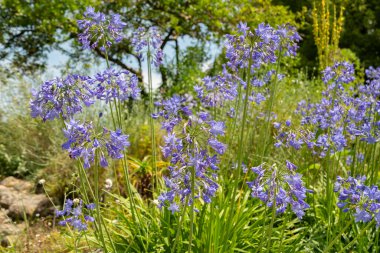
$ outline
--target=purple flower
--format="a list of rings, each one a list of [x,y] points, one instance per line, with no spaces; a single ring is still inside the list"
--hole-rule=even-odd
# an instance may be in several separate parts
[[[67,225],[71,225],[74,229],[78,231],[82,231],[87,230],[87,223],[92,222],[94,222],[94,218],[88,215],[84,215],[83,213],[88,210],[92,210],[95,208],[95,204],[91,203],[85,206],[88,208],[83,208],[83,205],[82,200],[77,199],[71,200],[72,199],[67,199],[65,204],[63,210],[56,210],[56,217],[64,217],[64,220],[59,221],[59,225],[63,226]]]
[[[155,115],[154,119],[163,119],[161,124],[163,129],[164,129],[168,132],[172,132],[175,126],[181,122],[181,117],[188,117],[192,114],[191,107],[186,100],[186,98],[178,95],[177,94],[160,102],[156,102],[155,105],[161,109]]]
[[[226,150],[226,145],[222,143],[215,139],[209,139],[208,143],[211,147],[212,148],[219,154],[223,154]]]
[[[43,121],[50,120],[61,117],[65,119],[69,118],[75,114],[82,112],[83,105],[90,106],[93,102],[93,98],[94,94],[91,87],[92,81],[90,77],[75,75],[69,75],[64,78],[57,78],[43,83],[39,90],[32,93],[32,99],[30,105],[32,118],[41,117]]]
[[[94,93],[98,100],[103,100],[107,103],[117,98],[121,101],[125,101],[131,98],[134,99],[139,99],[140,97],[141,89],[139,88],[137,76],[127,71],[123,70],[118,72],[113,69],[108,69],[96,74],[93,80],[95,88]]]
[[[94,161],[95,155],[95,151],[99,149],[100,157],[100,165],[103,167],[107,167],[108,163],[104,154],[106,149],[109,156],[114,159],[119,159],[123,157],[124,148],[129,147],[128,135],[121,134],[121,130],[111,131],[104,129],[101,135],[97,135],[91,123],[80,124],[80,121],[72,120],[69,122],[65,122],[66,127],[63,131],[67,141],[62,146],[62,148],[68,150],[70,158],[75,159],[82,158],[84,167],[89,169]]]
[[[210,133],[214,135],[214,136],[223,135],[224,135],[225,131],[225,123],[220,121],[210,121],[209,124],[211,126]]]
[[[243,33],[245,37],[247,35],[247,31],[251,30],[250,29],[247,25],[247,23],[239,22],[238,27],[237,25],[239,32],[239,33]]]
[[[355,222],[359,222],[361,221],[365,223],[370,221],[372,219],[372,215],[368,212],[362,209],[358,208],[356,209],[356,213],[354,214],[355,218]]]
[[[101,50],[105,50],[106,47],[110,47],[113,42],[119,43],[124,37],[122,33],[126,23],[122,22],[120,14],[114,14],[106,15],[101,12],[95,12],[95,9],[92,7],[88,7],[84,13],[84,20],[77,20],[78,28],[82,31],[79,35],[79,41],[83,46],[84,49],[93,49],[101,45]]]
[[[158,199],[158,207],[168,206],[168,209],[173,212],[177,212],[186,202],[187,197],[189,205],[200,197],[206,203],[210,203],[218,188],[216,171],[217,171],[219,162],[218,155],[224,153],[226,149],[226,145],[216,139],[224,134],[225,126],[223,122],[212,120],[208,113],[202,112],[194,115],[190,115],[184,110],[183,99],[177,95],[173,97],[155,104],[163,108],[159,113],[160,117],[157,119],[163,119],[164,127],[168,132],[164,139],[164,144],[161,148],[164,158],[170,160],[169,172],[169,176],[164,178],[165,184],[169,190],[161,194]],[[195,173],[195,179],[194,199],[191,198],[192,189],[191,184],[192,173]],[[172,122],[175,118],[174,124],[171,125],[167,122]]]
[[[353,65],[347,62],[336,62],[332,67],[328,67],[323,71],[322,72],[323,76],[322,79],[325,84],[329,83],[331,81],[336,84],[343,83],[349,83],[353,81],[354,79],[354,69]]]
[[[290,130],[279,127],[279,133],[277,137],[277,143],[286,143],[286,146],[293,147],[298,150],[304,145],[314,153],[322,157],[341,151],[354,144],[353,141],[357,139],[368,144],[372,144],[377,143],[380,139],[380,133],[379,112],[378,108],[380,92],[380,79],[376,79],[377,73],[373,68],[368,72],[370,76],[374,76],[374,79],[368,79],[366,85],[359,86],[357,92],[347,89],[345,84],[352,82],[354,79],[354,73],[353,66],[346,62],[337,62],[331,67],[326,68],[323,72],[324,76],[323,79],[327,86],[323,92],[321,100],[316,103],[308,103],[302,100],[299,104],[296,112],[301,115],[301,128],[296,130]],[[351,163],[350,158],[346,162]],[[363,159],[358,157],[358,161]]]
[[[334,186],[334,191],[340,194],[338,197],[339,201],[337,205],[346,212],[350,211],[354,211],[355,222],[369,222],[374,218],[378,226],[380,226],[380,221],[378,213],[380,212],[380,192],[377,186],[368,186],[364,184],[366,179],[366,177],[359,176],[355,178],[349,176],[347,179],[345,179],[338,177],[336,182]]]
[[[174,202],[175,203],[171,203],[168,209],[170,211],[173,213],[180,211],[179,210],[179,206]]]
[[[286,166],[288,170],[280,172],[276,165],[270,166],[268,169],[264,169],[264,164],[251,169],[257,176],[254,181],[247,182],[247,184],[251,190],[251,197],[257,198],[266,203],[268,207],[272,207],[275,202],[276,214],[285,213],[287,206],[291,206],[292,210],[300,220],[305,214],[304,210],[309,208],[309,206],[305,201],[306,197],[306,193],[311,191],[305,188],[300,174],[295,174],[294,169],[295,165],[287,161]]]
[[[133,48],[135,52],[139,53],[139,58],[143,60],[144,59],[142,53],[143,51],[147,51],[147,53],[153,56],[153,63],[157,68],[162,64],[164,55],[162,49],[161,50],[162,41],[161,37],[158,31],[157,27],[152,27],[148,30],[140,26],[133,34],[131,42]]]
[[[107,149],[108,153],[109,156],[114,159],[120,159],[124,157],[123,152],[125,148],[130,146],[130,142],[128,140],[129,136],[128,135],[124,135],[122,134],[120,129],[115,130],[117,131],[110,131],[110,139],[106,141],[105,145]]]
[[[297,169],[297,166],[289,161],[287,159],[286,161],[286,166],[288,169],[293,171]]]

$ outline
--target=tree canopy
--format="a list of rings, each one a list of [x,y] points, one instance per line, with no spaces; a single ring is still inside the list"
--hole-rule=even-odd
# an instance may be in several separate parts
[[[158,27],[162,35],[163,41],[162,48],[167,47],[170,43],[177,48],[176,53],[180,53],[178,49],[178,39],[186,37],[197,40],[201,46],[207,41],[219,41],[223,35],[232,31],[240,21],[246,22],[250,25],[256,25],[261,22],[267,22],[273,25],[287,22],[294,23],[294,15],[283,6],[272,5],[271,1],[265,0],[256,1],[252,3],[248,0],[217,1],[211,0],[165,0],[159,1],[149,0],[145,1],[135,0],[124,1],[118,0],[106,2],[100,1],[88,1],[68,0],[64,1],[54,0],[27,1],[23,0],[3,0],[0,10],[0,44],[1,50],[0,59],[6,60],[8,66],[16,66],[23,71],[32,71],[43,70],[46,66],[47,54],[53,50],[58,50],[69,55],[73,59],[78,59],[81,48],[76,39],[79,31],[76,22],[81,16],[87,6],[92,6],[97,10],[107,13],[119,13],[127,24],[126,37],[122,43],[112,47],[109,53],[109,59],[113,64],[137,74],[141,81],[142,77],[141,64],[130,46],[132,32],[139,26],[149,27],[154,26]],[[97,49],[90,53],[100,58],[105,57],[101,50]],[[170,75],[166,76],[165,66],[161,71],[164,84]],[[73,45],[70,51],[62,45],[69,42]],[[138,62],[138,67],[132,66],[131,61]]]

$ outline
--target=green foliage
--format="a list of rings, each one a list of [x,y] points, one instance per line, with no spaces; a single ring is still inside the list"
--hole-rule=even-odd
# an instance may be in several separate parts
[[[0,146],[0,175],[5,176],[17,176],[15,175],[22,176],[26,174],[24,173],[30,172],[25,167],[25,162],[21,157],[17,156],[13,156],[8,154],[4,145],[2,143]]]
[[[166,96],[171,96],[174,94],[185,94],[193,89],[194,84],[199,83],[204,75],[202,67],[208,57],[204,53],[204,45],[199,46],[192,46],[187,48],[185,52],[179,54],[178,59],[173,59],[173,61],[166,66],[165,71],[167,78],[166,87],[162,87],[162,93]],[[167,90],[167,92],[164,91]]]
[[[253,26],[261,22],[267,22],[273,25],[284,23],[294,23],[294,15],[284,7],[272,5],[270,0],[263,0],[257,1],[253,5],[250,0],[238,1],[229,1],[195,0],[179,2],[171,0],[159,1],[112,1],[105,4],[101,1],[90,0],[82,1],[69,0],[65,1],[52,1],[48,0],[38,1],[32,4],[26,1],[18,0],[4,0],[0,8],[0,44],[3,48],[0,54],[0,59],[6,60],[14,66],[30,72],[45,68],[47,52],[55,49],[70,56],[68,67],[72,67],[80,62],[85,63],[94,58],[104,59],[105,55],[99,50],[95,50],[92,55],[78,53],[81,49],[75,39],[78,33],[76,22],[87,6],[92,6],[105,13],[118,12],[128,23],[128,27],[130,31],[140,26],[148,27],[153,26],[159,27],[164,41],[162,48],[170,46],[171,42],[178,43],[179,38],[190,38],[202,43],[212,40],[217,42],[227,33],[231,32],[241,20]],[[138,75],[142,81],[141,63],[137,58],[130,45],[130,36],[121,43],[112,47],[109,52],[109,59],[112,64],[130,71]],[[172,75],[171,66],[166,66],[160,69],[163,77],[163,87],[178,83]],[[176,59],[194,54],[195,48],[189,48],[189,52],[176,50]],[[190,70],[176,68],[177,71],[184,71],[183,75],[175,74],[179,76],[186,76]],[[4,68],[9,75],[14,71],[4,64]],[[192,65],[197,60],[205,60],[204,57],[197,57],[192,59]],[[171,80],[167,85],[165,76],[166,72]],[[197,63],[200,66],[205,62],[201,61]],[[72,43],[71,47],[67,48]]]
[[[380,50],[378,41],[380,40],[380,14],[380,8],[377,0],[361,0],[355,1],[339,0],[329,1],[329,2],[338,6],[342,4],[345,6],[344,15],[345,19],[342,34],[339,43],[339,47],[349,49],[356,54],[362,63],[362,67],[366,68],[369,66],[380,66],[380,60],[379,54]],[[300,46],[300,54],[302,59],[301,66],[308,66],[310,71],[316,65],[317,49],[312,34],[313,34],[311,9],[313,9],[313,3],[318,4],[320,1],[307,0],[303,1],[283,0],[274,0],[273,3],[287,6],[291,11],[297,15],[296,19],[299,25],[303,40]]]
[[[17,115],[9,118],[7,120],[0,122],[0,160],[3,166],[0,166],[3,173],[3,175],[11,175],[20,177],[33,176],[37,170],[46,166],[50,158],[55,156],[60,150],[59,146],[60,138],[55,138],[55,131],[57,128],[52,124],[42,124],[41,122],[31,121],[29,117]]]
[[[359,0],[357,1],[347,1],[347,5],[345,13],[346,18],[345,25],[340,46],[343,48],[348,48],[356,54],[361,61],[364,68],[371,66],[380,66],[380,44],[377,42],[380,41],[380,8],[378,0]]]
[[[241,94],[235,105],[238,112],[245,112],[241,117],[227,118],[224,108],[216,108],[211,112],[217,120],[226,120],[227,132],[223,138],[230,150],[221,159],[218,182],[220,187],[212,203],[205,205],[197,204],[198,212],[184,208],[180,213],[173,214],[166,208],[158,209],[155,202],[159,192],[165,191],[166,187],[162,177],[168,173],[168,162],[159,155],[152,158],[152,152],[162,144],[162,133],[157,123],[148,123],[151,115],[145,100],[134,104],[126,103],[118,116],[120,127],[130,135],[131,146],[123,159],[111,164],[107,169],[101,170],[96,167],[85,171],[79,162],[78,170],[73,174],[75,165],[61,150],[62,139],[60,123],[42,123],[30,119],[26,103],[6,102],[17,107],[15,111],[1,109],[0,136],[0,176],[12,175],[45,179],[47,193],[61,200],[66,193],[83,198],[86,203],[96,200],[99,208],[94,212],[96,222],[80,245],[80,251],[95,251],[101,248],[106,252],[187,252],[192,237],[191,249],[195,252],[346,252],[350,250],[361,252],[379,252],[379,232],[372,223],[366,224],[354,223],[354,217],[349,213],[343,213],[336,205],[337,201],[332,189],[333,181],[337,175],[364,173],[371,175],[371,183],[377,183],[378,173],[376,169],[380,158],[380,146],[351,145],[348,150],[323,158],[313,156],[308,150],[274,149],[276,129],[272,126],[273,120],[283,122],[289,118],[296,127],[300,125],[300,116],[292,113],[300,100],[317,101],[324,86],[319,79],[309,78],[309,74],[317,69],[299,69],[312,56],[316,57],[317,49],[312,41],[311,13],[304,6],[310,6],[310,1],[255,1],[183,1],[166,0],[162,1],[112,1],[104,4],[99,1],[90,2],[104,11],[120,10],[133,27],[141,24],[146,26],[157,25],[166,33],[167,45],[175,45],[175,54],[160,71],[164,78],[160,96],[191,93],[193,87],[206,75],[217,75],[224,61],[223,54],[214,61],[212,67],[205,72],[204,64],[209,62],[205,40],[218,42],[222,36],[240,21],[246,21],[251,27],[265,21],[273,25],[297,21],[297,25],[306,32],[302,51],[312,47],[311,54],[297,58],[296,62],[284,61],[276,66],[286,77],[282,80],[273,79],[264,92],[273,89],[271,99],[257,106]],[[44,63],[32,65],[42,59],[46,49],[51,49],[75,37],[77,31],[73,18],[89,3],[73,1],[61,2],[38,1],[32,6],[22,1],[6,1],[1,8],[7,18],[0,26],[9,28],[8,33],[0,34],[0,43],[6,45],[18,29],[27,29],[27,22],[33,23],[36,34],[20,33],[20,41],[9,46],[4,54],[22,67],[29,69],[42,67]],[[254,179],[253,175],[242,173],[241,163],[251,167],[263,162],[281,164],[287,159],[296,162],[299,167],[297,172],[302,173],[308,188],[315,192],[306,199],[311,206],[301,221],[289,209],[282,215],[277,215],[258,200],[251,198],[246,182]],[[127,42],[111,49],[114,64],[127,69],[132,68],[124,62],[135,58]],[[362,72],[358,51],[347,49],[338,50],[337,39],[334,40],[334,59],[352,60],[358,73]],[[361,164],[346,165],[345,158],[358,152],[372,154]],[[180,51],[178,45],[179,37],[188,36],[197,40],[197,44]],[[70,242],[68,250],[78,250],[74,244],[77,234],[70,231],[61,235]],[[361,5],[354,7],[373,13],[367,18],[374,21],[377,8],[370,11],[365,3],[372,2],[362,0]],[[110,112],[104,108],[104,115],[99,121],[111,124]],[[55,4],[58,8],[37,19],[36,14],[46,8],[50,10]],[[111,178],[115,184],[112,189],[105,189],[104,184],[105,178]],[[37,40],[36,51],[30,51],[23,43],[31,43]],[[100,107],[86,112],[85,117],[93,119]],[[27,101],[28,97],[22,95],[27,87],[20,85],[20,101]],[[288,2],[289,8],[272,3]],[[65,24],[65,14],[71,18],[71,23]],[[15,48],[26,50],[12,55]],[[100,52],[94,52],[101,59],[104,55]],[[135,69],[136,74],[141,73],[141,69]]]

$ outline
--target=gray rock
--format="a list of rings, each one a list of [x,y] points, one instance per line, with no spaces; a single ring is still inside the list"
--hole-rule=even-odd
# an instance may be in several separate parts
[[[13,222],[12,221],[8,216],[7,214],[9,214],[7,213],[9,212],[4,209],[0,209],[0,225],[4,224],[8,224]]]
[[[13,203],[9,206],[8,211],[8,216],[14,219],[23,219],[25,214],[28,217],[34,217],[38,213],[41,217],[46,215],[51,212],[50,208],[52,205],[48,198],[42,194],[29,194],[25,193],[23,194],[19,194]]]
[[[34,217],[38,213],[41,217],[51,213],[52,212],[51,207],[52,205],[48,198],[43,194],[35,194],[22,191],[18,191],[13,188],[9,188],[2,185],[0,185],[0,207],[8,209],[7,215],[14,219],[24,219],[25,215],[28,217]]]
[[[7,186],[0,185],[0,207],[7,208],[8,208],[17,200],[18,196],[18,192],[11,188],[5,187]]]
[[[25,225],[23,223],[17,224],[10,223],[8,224],[1,224],[0,229],[0,237],[2,237],[10,235],[17,235],[21,233],[25,229]]]
[[[12,188],[17,191],[25,192],[29,192],[33,191],[34,187],[34,184],[28,181],[22,180],[11,176],[6,178],[0,182],[0,185],[2,185],[9,188]]]

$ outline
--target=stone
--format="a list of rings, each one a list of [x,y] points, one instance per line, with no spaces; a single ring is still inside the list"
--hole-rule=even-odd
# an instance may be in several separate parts
[[[37,213],[41,217],[51,213],[51,208],[52,204],[46,196],[42,194],[29,194],[25,193],[17,196],[18,198],[9,206],[8,211],[8,216],[14,219],[23,219],[25,214],[28,217],[34,217]]]
[[[2,185],[9,188],[12,188],[17,191],[22,192],[29,192],[33,191],[34,187],[34,184],[28,181],[22,180],[11,176],[4,179],[0,182],[0,185]]]
[[[0,185],[0,207],[7,208],[9,208],[14,202],[18,197],[17,198],[18,194],[19,193],[12,188],[5,187],[7,186]]]
[[[13,188],[8,188],[0,184],[0,207],[8,209],[7,215],[11,218],[16,219],[24,219],[25,215],[28,217],[34,217],[38,213],[40,217],[45,216],[52,213],[52,205],[49,199],[43,194],[37,194],[29,193],[21,191],[21,192],[17,191]]]
[[[10,223],[6,224],[1,224],[0,229],[0,237],[2,237],[10,235],[16,235],[20,233],[25,229],[25,225],[23,223],[17,224]]]
[[[9,214],[7,213],[9,212],[4,209],[0,209],[0,227],[3,224],[7,224],[12,223],[12,220],[9,218],[7,214]]]

